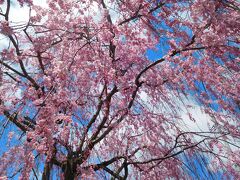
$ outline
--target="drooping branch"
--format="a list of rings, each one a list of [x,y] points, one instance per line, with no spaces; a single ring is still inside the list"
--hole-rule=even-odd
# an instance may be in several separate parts
[[[5,109],[4,114],[12,123],[13,123],[24,132],[26,132],[28,130],[27,126],[25,126],[22,122],[18,121],[17,116],[19,115],[16,113],[12,115],[7,111]]]
[[[9,19],[10,5],[10,0],[7,0],[7,3],[6,12],[4,16],[5,16],[5,20],[8,21]]]
[[[99,126],[98,126],[96,131],[92,136],[88,144],[84,149],[82,152],[82,150],[83,144],[85,140],[83,138],[79,148],[76,153],[77,154],[81,153],[81,154],[85,156],[81,158],[81,162],[83,162],[87,159],[90,154],[90,152],[93,148],[96,143],[95,144],[95,139],[103,127],[107,120],[109,113],[108,115],[108,111],[103,119]],[[107,96],[105,100],[101,100],[100,98],[100,103],[98,108],[97,111],[93,117],[93,118],[87,126],[87,131],[84,132],[84,136],[83,136],[85,139],[86,134],[87,134],[89,129],[91,126],[95,121],[97,117],[100,112],[102,106],[104,102],[110,103],[110,101],[112,97],[118,90],[116,86],[114,86],[110,93]],[[105,88],[106,87],[104,87],[103,92]],[[101,94],[100,97],[102,96]],[[110,106],[109,107],[110,109]]]
[[[101,131],[105,124],[108,119],[109,113],[110,113],[111,101],[113,95],[118,91],[116,86],[114,86],[113,90],[109,93],[105,101],[106,103],[106,111],[104,116],[101,122],[97,128],[96,132],[94,133],[90,139],[91,139],[92,142],[98,135],[100,131]]]
[[[186,151],[187,150],[196,148],[201,144],[208,140],[218,139],[222,137],[224,137],[230,133],[224,133],[216,132],[212,132],[220,135],[216,137],[207,136],[199,135],[204,137],[203,139],[197,142],[190,145],[183,146],[184,148],[176,152],[172,153],[176,148],[181,147],[181,146],[177,146],[179,142],[178,141],[179,138],[184,135],[190,133],[190,134],[192,133],[198,135],[198,133],[207,134],[211,133],[209,132],[184,132],[182,133],[181,133],[176,137],[174,146],[162,157],[158,157],[154,158],[144,161],[129,161],[128,164],[137,165],[143,164],[147,164],[153,162],[157,162],[157,165],[163,161],[167,159],[172,158]],[[153,165],[152,167],[148,169],[150,169],[154,167]]]
[[[139,7],[134,14],[134,15],[124,20],[117,25],[121,25],[120,26],[131,21],[139,18],[145,15],[139,14],[139,11],[143,8],[141,4]],[[153,8],[149,10],[148,14],[151,14],[157,10],[165,5],[165,3],[163,2],[158,3],[154,8]]]
[[[23,62],[20,56],[21,56],[21,54],[18,44],[17,40],[15,40],[13,36],[10,34],[7,35],[8,37],[12,43],[16,51],[16,53],[19,58],[18,57],[19,63],[19,64],[23,73],[24,76],[21,75],[23,77],[27,79],[32,83],[36,90],[39,89],[39,86],[34,79],[30,76],[29,75],[26,70]],[[9,21],[9,17],[10,7],[11,6],[10,3],[11,3],[10,0],[7,0],[7,6],[5,16],[4,16],[6,21],[8,22]],[[13,68],[9,68],[12,70],[16,73],[18,71],[14,71],[14,69]],[[17,73],[19,76],[20,74],[21,73]],[[15,37],[16,39],[16,36]]]
[[[113,171],[107,167],[104,167],[103,170],[107,172],[115,178],[119,180],[123,180],[125,179],[118,174]]]
[[[25,75],[15,69],[6,63],[2,61],[4,60],[1,60],[0,63],[8,69],[12,71],[20,76],[25,78]]]
[[[98,116],[101,110],[102,106],[104,102],[102,99],[103,94],[106,88],[106,84],[105,84],[101,93],[98,99],[99,99],[98,106],[97,104],[97,109],[95,113],[89,122],[85,130],[84,131],[83,135],[79,148],[77,149],[77,153],[80,153],[82,150],[85,140],[87,134],[92,125],[96,120],[96,119]]]

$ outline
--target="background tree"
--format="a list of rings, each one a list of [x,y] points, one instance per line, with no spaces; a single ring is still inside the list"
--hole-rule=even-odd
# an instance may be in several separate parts
[[[127,0],[51,0],[43,7],[37,6],[30,0],[1,0],[1,22],[0,31],[5,41],[9,42],[8,47],[1,47],[0,61],[1,65],[0,109],[2,116],[2,133],[9,133],[4,129],[11,124],[17,127],[9,134],[9,138],[15,138],[1,158],[0,175],[2,179],[18,177],[22,179],[40,178],[49,179],[53,176],[65,179],[83,178],[92,179],[141,179],[190,178],[190,174],[186,171],[191,165],[184,160],[184,154],[191,159],[197,154],[205,155],[210,163],[208,170],[212,172],[220,170],[224,176],[240,178],[239,163],[239,146],[238,141],[240,137],[239,120],[239,33],[240,23],[239,4],[237,0]],[[194,111],[188,111],[197,102],[208,119],[209,126],[208,131],[194,131],[182,125],[187,121],[181,115],[181,110],[186,110],[192,123],[198,120],[194,116]],[[12,8],[17,5],[29,7],[29,18],[24,22],[17,22],[13,19],[21,14],[10,16]],[[145,54],[147,50],[156,48],[157,45],[161,47],[161,58],[150,62]]]

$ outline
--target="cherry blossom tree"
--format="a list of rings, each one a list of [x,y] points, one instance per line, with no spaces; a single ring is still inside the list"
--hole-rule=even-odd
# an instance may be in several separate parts
[[[170,178],[181,179],[191,178],[184,169],[189,168],[183,157],[184,153],[189,159],[199,153],[207,158],[210,163],[208,169],[212,172],[220,171],[227,177],[240,178],[239,163],[240,144],[239,97],[240,92],[239,55],[240,9],[238,0],[79,0],[48,0],[45,6],[37,6],[30,0],[1,0],[0,24],[1,42],[7,42],[7,46],[1,45],[0,60],[0,96],[1,134],[8,133],[8,149],[1,155],[0,166],[0,180],[17,177],[21,179],[50,179],[54,176],[63,179],[164,179]],[[208,119],[208,131],[195,131],[184,127],[185,118],[181,115],[183,109],[191,109],[193,104],[198,104],[202,112]],[[24,22],[15,22],[14,17],[22,15],[16,13],[9,17],[14,5],[29,9],[29,18]],[[150,49],[160,50],[156,46],[161,46],[163,56],[152,62],[146,55],[146,51]],[[188,118],[193,125],[200,117],[194,117],[194,111],[187,111]],[[14,131],[6,131],[7,126],[12,126]]]

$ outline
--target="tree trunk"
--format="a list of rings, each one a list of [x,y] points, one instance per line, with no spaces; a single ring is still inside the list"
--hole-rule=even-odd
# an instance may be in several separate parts
[[[66,163],[63,168],[64,176],[64,180],[74,180],[74,179],[76,175],[76,165],[74,164],[72,159],[68,159]]]

